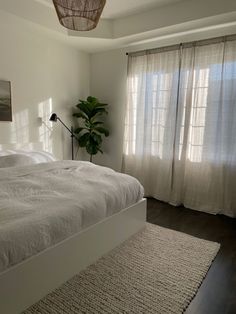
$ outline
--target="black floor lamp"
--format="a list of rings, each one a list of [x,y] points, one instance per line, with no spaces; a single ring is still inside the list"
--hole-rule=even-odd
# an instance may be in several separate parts
[[[75,135],[73,131],[73,127],[71,125],[71,129],[65,125],[65,123],[58,117],[56,113],[52,113],[52,115],[50,117],[49,121],[54,122],[60,121],[63,126],[70,132],[71,136],[71,143],[72,151],[71,149],[72,156],[72,160],[74,160],[74,138],[78,139],[77,138]]]

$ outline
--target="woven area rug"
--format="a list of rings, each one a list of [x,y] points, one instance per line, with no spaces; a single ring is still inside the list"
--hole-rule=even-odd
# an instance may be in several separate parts
[[[216,243],[196,238],[179,232],[153,225],[147,224],[145,228],[82,272],[24,312],[24,314],[30,314],[34,313],[47,314],[61,313],[66,314],[103,314],[107,313],[114,314],[119,313],[146,314],[183,313],[196,293],[221,245]]]

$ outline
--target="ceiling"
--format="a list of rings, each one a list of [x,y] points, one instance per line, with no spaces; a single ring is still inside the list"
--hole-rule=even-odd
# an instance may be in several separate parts
[[[168,5],[168,4],[182,1],[184,0],[117,0],[107,0],[103,13],[102,17],[104,18],[115,19],[120,18],[139,13],[144,12],[157,7]]]
[[[122,18],[131,15],[147,11],[151,9],[167,5],[178,2],[182,1],[184,0],[107,0],[106,3],[105,7],[102,14],[102,18],[109,19],[113,19]],[[52,0],[35,0],[42,3],[43,4],[51,6],[53,5]]]
[[[210,37],[219,36],[232,33],[236,33],[236,0],[129,0],[107,0],[102,17],[94,30],[87,32],[78,32],[70,31],[62,27],[59,22],[53,5],[52,0],[0,0],[0,10],[9,13],[13,16],[17,16],[19,24],[23,22],[27,23],[41,31],[46,32],[53,38],[61,40],[67,44],[72,45],[81,50],[91,53],[125,47],[128,51],[132,50],[134,45],[151,44],[162,43],[169,41],[183,40],[184,36],[188,36],[192,41],[194,35],[198,32],[204,37],[207,31]]]

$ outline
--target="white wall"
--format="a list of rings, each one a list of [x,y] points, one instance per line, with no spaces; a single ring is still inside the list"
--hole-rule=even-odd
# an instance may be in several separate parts
[[[102,165],[110,167],[116,170],[120,170],[121,168],[122,145],[123,137],[123,131],[125,112],[126,88],[127,58],[124,51],[120,50],[114,50],[112,51],[91,55],[91,94],[96,97],[101,101],[109,104],[108,110],[109,114],[106,118],[107,122],[107,126],[110,131],[110,136],[104,139],[102,148],[104,152],[103,156],[99,153],[94,157],[94,162]]]
[[[11,81],[12,89],[13,122],[0,122],[0,143],[31,142],[35,142],[42,141],[45,150],[51,151],[59,158],[70,158],[70,137],[66,130],[58,123],[54,124],[47,122],[51,112],[56,112],[70,126],[72,122],[71,114],[72,108],[77,103],[79,98],[87,97],[89,93],[89,72],[90,62],[88,54],[80,52],[53,39],[47,35],[46,31],[34,27],[34,25],[12,15],[0,11],[0,79]],[[43,121],[41,125],[37,117],[42,117]]]
[[[183,42],[209,38],[236,33],[236,27],[224,27],[201,31],[197,31],[189,34],[179,34],[179,36],[168,38],[163,38],[159,40],[144,44],[134,46],[124,49],[113,50],[105,52],[92,54],[91,57],[91,82],[90,86],[92,95],[109,104],[109,113],[107,121],[111,134],[109,138],[104,140],[103,149],[104,147],[104,155],[99,154],[94,159],[95,162],[102,165],[111,167],[119,172],[121,170],[122,160],[122,152],[125,115],[126,97],[127,60],[126,51],[135,51],[158,47],[170,45]]]

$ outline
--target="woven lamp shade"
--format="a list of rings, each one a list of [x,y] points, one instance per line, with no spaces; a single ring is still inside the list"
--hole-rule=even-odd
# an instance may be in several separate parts
[[[97,25],[104,7],[107,0],[53,0],[54,5],[60,22],[63,26],[69,29],[77,31],[86,31],[94,29]]]

